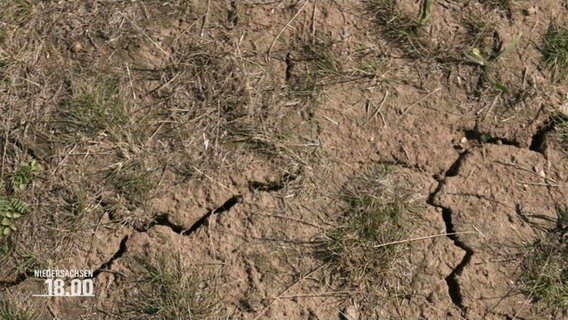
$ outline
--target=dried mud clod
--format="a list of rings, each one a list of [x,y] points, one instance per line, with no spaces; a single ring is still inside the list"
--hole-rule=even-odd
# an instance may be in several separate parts
[[[530,308],[534,307],[524,297],[519,299],[511,292],[520,293],[520,287],[509,279],[518,279],[519,261],[518,257],[526,254],[526,245],[536,234],[531,222],[543,222],[550,221],[550,206],[565,201],[562,197],[554,199],[557,193],[554,181],[558,171],[552,167],[543,172],[539,165],[530,168],[528,164],[547,162],[542,155],[523,148],[504,145],[483,145],[468,150],[457,171],[443,179],[444,183],[429,202],[442,208],[442,213],[451,217],[451,225],[456,232],[472,228],[480,233],[476,236],[459,235],[457,245],[463,246],[466,256],[452,273],[460,275],[457,280],[461,293],[456,301],[461,304],[467,317],[477,317],[480,313],[478,298],[491,294],[484,287],[491,286],[493,294],[501,297],[502,301],[495,305],[493,311],[503,314],[523,314],[523,310],[504,302],[508,300],[518,300]],[[480,270],[479,263],[496,254],[507,257],[507,262],[486,262],[484,269],[500,276],[485,280],[477,275]],[[513,204],[521,202],[529,205],[536,211],[518,214],[518,206],[513,211]],[[493,179],[506,182],[512,187],[505,189],[489,186]],[[484,177],[476,183],[471,181],[473,176]],[[496,226],[501,226],[498,232],[493,231],[489,236],[486,231],[495,230]],[[566,163],[560,162],[553,165],[563,167]],[[504,149],[511,152],[503,154]],[[551,229],[557,229],[555,224]]]

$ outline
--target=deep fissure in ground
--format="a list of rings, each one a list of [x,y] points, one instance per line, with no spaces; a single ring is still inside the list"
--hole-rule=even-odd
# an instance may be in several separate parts
[[[97,269],[93,272],[93,278],[95,278],[102,272],[110,270],[114,261],[120,258],[123,254],[127,252],[127,248],[126,244],[129,238],[129,235],[126,235],[121,241],[118,249],[108,261],[104,263]]]
[[[453,243],[457,247],[464,251],[465,253],[461,261],[445,279],[448,287],[448,292],[453,303],[463,311],[465,311],[465,307],[463,304],[463,297],[460,285],[458,279],[465,267],[469,264],[474,253],[473,249],[464,244],[456,233],[452,220],[452,216],[453,212],[450,208],[437,204],[435,200],[438,194],[445,184],[447,177],[456,176],[459,172],[460,168],[470,151],[466,150],[465,152],[461,153],[457,160],[446,171],[442,180],[438,181],[438,185],[434,191],[429,196],[427,200],[428,204],[442,210],[442,216],[445,226],[447,236]]]
[[[165,226],[169,228],[174,232],[181,235],[187,236],[192,234],[203,226],[207,224],[210,217],[214,214],[221,214],[230,210],[234,206],[242,201],[242,195],[237,195],[232,197],[227,200],[220,206],[216,208],[209,211],[202,216],[188,228],[184,228],[183,226],[175,224],[169,220],[169,216],[166,214],[159,215],[152,221],[148,227],[139,229],[136,229],[136,231],[141,232],[146,232],[153,227],[157,225]]]

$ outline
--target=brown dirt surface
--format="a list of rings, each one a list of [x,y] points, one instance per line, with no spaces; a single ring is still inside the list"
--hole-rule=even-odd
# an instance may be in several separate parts
[[[564,0],[448,0],[426,1],[367,0],[288,0],[280,1],[228,0],[70,1],[12,0],[0,4],[0,319],[564,319],[568,319],[568,148],[568,30],[564,42],[564,60],[547,58],[551,26],[568,29],[568,3]],[[34,278],[34,269],[86,269],[94,271],[95,297],[31,297],[45,291],[44,279]],[[535,251],[550,240],[554,249],[541,261]]]

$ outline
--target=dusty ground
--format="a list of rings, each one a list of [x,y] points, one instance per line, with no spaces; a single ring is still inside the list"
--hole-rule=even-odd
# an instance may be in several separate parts
[[[541,49],[549,24],[568,22],[568,4],[562,0],[524,1],[468,1],[440,0],[432,3],[429,18],[414,37],[402,38],[383,18],[374,1],[157,1],[68,1],[13,0],[0,3],[0,141],[3,196],[23,200],[30,211],[17,222],[17,231],[2,239],[0,284],[5,318],[9,309],[21,315],[10,319],[561,319],[568,317],[568,303],[552,306],[536,299],[522,287],[522,264],[531,253],[528,248],[558,221],[558,208],[568,205],[568,161],[565,147],[551,124],[552,117],[568,100],[568,85],[561,72],[544,64]],[[358,282],[316,254],[323,237],[344,221],[350,204],[343,195],[380,166],[389,166],[388,180],[372,180],[375,187],[384,183],[407,202],[396,261],[374,279]],[[31,277],[34,269],[95,269],[96,298],[53,298],[29,297],[43,289],[42,280]],[[502,91],[483,76],[482,68],[467,60],[463,52],[475,47],[485,55],[501,42],[503,47],[520,34],[519,42],[491,65],[495,78],[508,90]],[[164,263],[172,284],[187,283],[180,292],[148,278],[148,266]],[[34,160],[39,167],[21,191],[10,184],[20,167]],[[419,20],[420,1],[398,1],[397,13]],[[480,32],[471,31],[472,22],[486,23]],[[158,308],[141,307],[142,302],[158,301]]]

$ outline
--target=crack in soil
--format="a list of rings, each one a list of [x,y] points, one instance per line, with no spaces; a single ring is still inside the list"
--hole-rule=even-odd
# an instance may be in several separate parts
[[[446,178],[457,175],[464,160],[469,153],[469,149],[459,155],[459,157],[446,171],[443,179],[439,181],[437,188],[430,194],[427,200],[428,204],[442,210],[442,217],[446,227],[446,231],[449,235],[447,236],[453,243],[457,247],[466,252],[461,261],[445,279],[448,287],[448,292],[453,303],[465,313],[466,308],[463,304],[463,297],[458,278],[462,273],[465,267],[469,264],[474,253],[474,250],[461,241],[457,235],[455,235],[455,229],[452,220],[453,211],[449,207],[445,207],[436,203],[435,199],[446,182]]]
[[[106,270],[110,270],[114,261],[121,257],[126,251],[127,253],[127,248],[126,244],[129,238],[129,235],[126,235],[121,241],[118,249],[108,261],[104,263],[97,269],[93,272],[93,274],[92,278],[96,278],[100,273]]]
[[[210,217],[214,214],[220,214],[229,211],[233,206],[242,201],[242,195],[238,195],[232,197],[227,200],[220,206],[207,212],[200,218],[195,222],[189,228],[185,228],[170,221],[167,214],[159,215],[152,221],[148,227],[140,229],[136,229],[136,231],[141,232],[146,232],[156,225],[159,225],[168,227],[174,232],[181,235],[186,236],[190,235],[195,232],[200,228],[207,223]]]
[[[452,235],[448,235],[448,238],[453,241],[454,245],[466,252],[461,261],[445,279],[448,286],[448,291],[453,303],[461,309],[465,311],[465,307],[463,304],[463,296],[458,278],[462,273],[465,267],[469,264],[474,253],[473,249],[461,241],[458,236],[454,234],[456,232],[452,222],[452,215],[453,213],[451,209],[441,206],[443,219],[446,225],[446,232]]]
[[[529,149],[536,152],[540,153],[546,156],[545,154],[547,137],[549,133],[555,130],[555,126],[553,121],[549,121],[536,131],[536,133],[532,136],[531,143]]]
[[[37,147],[23,141],[17,136],[10,136],[9,134],[7,141],[4,141],[4,143],[12,143],[23,152],[29,155],[33,159],[37,159],[45,162],[46,156],[46,152],[41,150]],[[9,131],[11,133],[20,127],[20,124],[13,129]]]
[[[538,129],[533,135],[531,141],[529,148],[531,150],[542,154],[547,159],[546,151],[548,146],[547,145],[550,135],[554,133],[557,129],[557,127],[562,119],[566,119],[566,117],[562,116],[551,115]]]
[[[2,290],[7,289],[11,287],[16,286],[28,279],[30,276],[31,278],[32,272],[28,270],[26,271],[18,274],[14,280],[10,281],[0,281],[0,290]]]
[[[277,181],[262,182],[260,181],[249,181],[249,190],[254,191],[260,191],[271,192],[278,191],[282,189],[289,183],[297,179],[298,175],[296,174],[286,173]]]
[[[189,235],[196,231],[207,222],[210,216],[214,214],[220,214],[229,210],[238,203],[242,201],[242,196],[238,195],[230,198],[220,206],[209,211],[204,215],[189,228],[185,229],[183,226],[177,225],[171,222],[166,214],[157,216],[147,228],[139,229],[134,228],[138,232],[146,232],[156,225],[168,226],[173,231],[181,235]],[[112,264],[127,252],[127,242],[130,235],[126,235],[121,241],[119,247],[112,257],[93,272],[92,278],[96,278],[101,272],[112,270]],[[19,274],[16,280],[8,282],[0,282],[0,289],[19,284],[27,278],[27,274]],[[21,280],[20,277],[24,277]]]
[[[503,145],[509,145],[514,146],[521,149],[521,143],[517,140],[498,137],[493,136],[487,133],[483,133],[476,129],[472,130],[467,130],[464,132],[465,136],[468,140],[473,140],[477,141],[482,144],[485,143]]]
[[[121,241],[118,249],[108,261],[104,263],[98,268],[93,272],[91,279],[97,277],[101,272],[110,270],[114,261],[122,256],[127,250],[126,243],[129,237],[127,234]],[[0,291],[11,287],[16,286],[27,280],[27,279],[34,274],[29,270],[25,271],[25,272],[18,274],[14,280],[10,281],[0,281]]]

